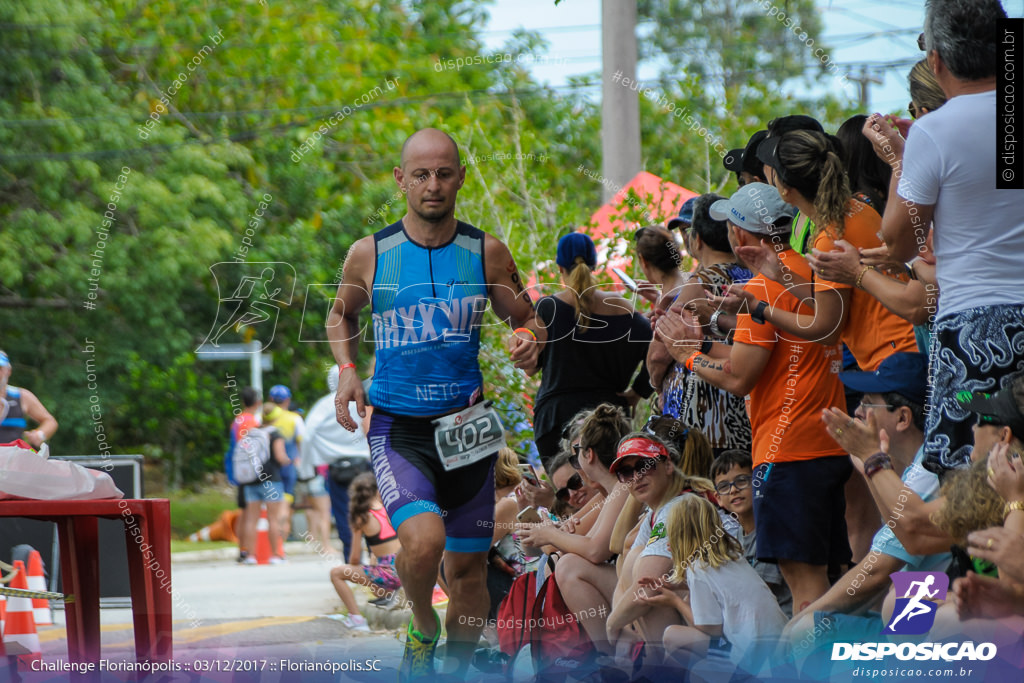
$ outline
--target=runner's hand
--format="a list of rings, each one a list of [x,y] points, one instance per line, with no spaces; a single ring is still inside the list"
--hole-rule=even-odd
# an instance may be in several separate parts
[[[335,395],[336,414],[338,423],[349,432],[355,432],[356,425],[349,411],[349,402],[356,401],[357,411],[360,418],[365,418],[366,412],[365,407],[366,401],[362,383],[355,368],[347,368],[341,372],[338,389]]]
[[[540,345],[533,336],[525,332],[514,332],[509,339],[508,344],[511,359],[514,363],[514,367],[521,369],[529,374],[536,371],[538,359],[540,351]]]

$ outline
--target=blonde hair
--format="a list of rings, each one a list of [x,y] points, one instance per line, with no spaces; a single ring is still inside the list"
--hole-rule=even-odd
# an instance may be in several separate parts
[[[780,175],[783,183],[797,191],[813,204],[816,215],[816,233],[831,228],[831,236],[838,240],[843,237],[847,207],[852,195],[843,163],[833,142],[821,132],[798,130],[785,133],[778,144],[778,159],[784,170]]]
[[[573,293],[574,301],[573,305],[576,313],[577,325],[584,330],[588,329],[592,310],[592,300],[597,282],[590,267],[586,263],[582,256],[577,256],[573,265],[565,277],[566,286]]]
[[[957,470],[951,473],[940,489],[944,500],[942,507],[931,515],[931,521],[940,529],[947,533],[960,545],[965,545],[967,535],[972,532],[1003,524],[1004,499],[987,484],[988,472],[987,458],[983,458],[971,464],[970,468]]]
[[[664,498],[659,504],[659,507],[674,498],[680,495],[685,491],[689,490],[698,494],[714,494],[714,485],[712,481],[706,478],[691,475],[677,467],[673,467],[672,477]]]
[[[908,82],[911,99],[918,112],[918,118],[923,114],[919,111],[923,108],[931,112],[936,110],[946,103],[947,99],[926,59],[922,59],[914,65],[908,74]]]
[[[522,477],[518,467],[520,461],[517,452],[507,446],[499,450],[497,459],[495,465],[495,487],[499,489],[501,488],[518,485],[522,481]]]
[[[712,568],[717,568],[742,557],[742,548],[737,540],[727,532],[722,524],[716,509],[709,501],[699,495],[687,495],[674,505],[668,516],[666,531],[672,556],[673,570],[669,581],[676,583],[684,581],[687,567],[696,561]]]

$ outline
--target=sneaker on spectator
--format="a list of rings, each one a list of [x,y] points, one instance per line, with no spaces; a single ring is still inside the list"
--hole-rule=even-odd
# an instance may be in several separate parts
[[[405,607],[406,599],[404,592],[400,587],[384,597],[370,602],[380,609],[391,611]]]
[[[269,559],[269,563],[273,565],[282,564],[287,562],[286,558],[274,555]]]
[[[340,621],[348,627],[348,628],[355,631],[370,632],[370,629],[366,620],[362,615],[357,614],[355,615],[349,615]]]
[[[244,563],[246,559],[249,555],[248,552],[247,552],[242,551],[239,555],[236,561],[240,564]]]
[[[255,557],[249,555],[240,561],[244,565],[255,565],[258,563]]]

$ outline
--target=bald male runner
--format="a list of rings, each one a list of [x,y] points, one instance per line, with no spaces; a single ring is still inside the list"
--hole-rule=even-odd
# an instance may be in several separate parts
[[[403,145],[400,166],[394,169],[395,180],[407,198],[407,211],[401,220],[355,243],[346,258],[341,286],[328,319],[328,337],[341,374],[336,400],[338,422],[351,432],[355,427],[348,406],[354,400],[362,417],[367,400],[354,363],[358,346],[360,310],[371,304],[376,355],[369,402],[374,408],[368,439],[380,496],[402,545],[395,565],[413,610],[398,680],[432,679],[434,652],[441,629],[440,619],[430,602],[441,559],[451,595],[445,624],[448,636],[443,673],[464,677],[489,609],[485,569],[494,523],[494,467],[497,451],[504,444],[502,424],[482,396],[483,382],[478,360],[480,329],[488,301],[499,318],[514,329],[508,345],[514,366],[532,374],[546,336],[508,248],[500,240],[454,217],[455,203],[466,176],[456,142],[446,133],[429,127],[412,134]]]

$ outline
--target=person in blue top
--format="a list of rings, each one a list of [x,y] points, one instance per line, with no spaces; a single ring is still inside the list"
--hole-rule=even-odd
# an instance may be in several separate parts
[[[21,438],[37,449],[55,433],[58,427],[58,423],[36,396],[29,390],[8,385],[8,381],[12,372],[12,365],[6,353],[0,350],[0,443],[11,443]],[[38,427],[29,431],[26,417],[38,423]],[[96,384],[90,380],[92,389]]]
[[[485,570],[494,524],[494,461],[503,441],[503,428],[489,403],[484,402],[478,354],[483,315],[489,304],[500,319],[515,329],[508,343],[514,367],[533,373],[546,336],[508,248],[496,238],[455,218],[455,203],[466,176],[457,145],[447,133],[427,127],[407,138],[393,177],[406,196],[407,210],[401,220],[355,243],[345,261],[342,281],[327,322],[328,338],[341,375],[336,400],[338,422],[350,431],[356,428],[348,407],[352,400],[363,418],[368,399],[354,365],[360,335],[359,312],[370,304],[376,352],[374,377],[368,393],[374,411],[368,434],[372,462],[383,504],[402,544],[395,565],[413,609],[399,680],[432,679],[434,650],[441,631],[440,620],[430,601],[442,556],[451,596],[446,619],[447,638],[445,672],[464,677],[489,609]]]

